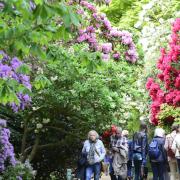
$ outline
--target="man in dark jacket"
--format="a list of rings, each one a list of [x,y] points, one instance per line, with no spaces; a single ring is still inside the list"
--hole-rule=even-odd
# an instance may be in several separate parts
[[[148,147],[147,130],[147,126],[145,122],[141,122],[140,127],[140,128],[139,132],[136,132],[133,137],[133,159],[135,171],[135,180],[139,180],[143,179],[144,173],[144,168],[146,165],[146,160],[148,151]]]

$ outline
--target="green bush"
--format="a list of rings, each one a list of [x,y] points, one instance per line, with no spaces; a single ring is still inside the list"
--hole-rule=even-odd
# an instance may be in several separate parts
[[[5,180],[30,180],[34,179],[35,175],[35,172],[28,161],[27,161],[23,164],[19,162],[14,166],[9,166],[5,172],[3,174],[1,178],[0,176],[0,179]]]

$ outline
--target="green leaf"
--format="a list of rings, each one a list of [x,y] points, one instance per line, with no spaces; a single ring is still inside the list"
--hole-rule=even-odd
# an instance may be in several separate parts
[[[43,4],[43,0],[34,0],[34,1],[38,6],[39,4],[42,5]]]
[[[24,64],[22,65],[18,68],[16,70],[17,73],[26,74],[27,76],[30,72],[30,67],[28,65]]]
[[[34,86],[37,90],[44,89],[46,87],[47,87],[51,85],[51,83],[48,78],[41,74],[42,75],[40,75],[36,77],[34,82]]]

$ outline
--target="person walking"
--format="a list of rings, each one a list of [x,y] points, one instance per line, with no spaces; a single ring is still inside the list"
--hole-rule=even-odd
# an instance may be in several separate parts
[[[114,146],[115,148],[118,139],[117,128],[116,126],[116,129],[110,137],[110,150],[112,154],[112,161],[110,163],[111,171],[110,172],[110,176],[111,180],[116,180],[117,179],[114,173],[113,165],[114,153],[115,155],[113,148]]]
[[[94,180],[98,180],[100,179],[101,167],[101,160],[102,162],[104,158],[106,153],[103,143],[100,139],[99,141],[99,136],[97,132],[95,130],[91,130],[88,134],[88,138],[85,142],[82,151],[82,153],[86,155],[87,157],[86,177],[86,180],[91,180],[92,175],[94,174]]]
[[[114,151],[113,166],[114,174],[116,178],[116,180],[125,180],[127,177],[127,169],[128,153],[128,143],[126,137],[123,137],[122,134],[122,128],[118,127],[116,131],[116,134],[117,140],[112,147],[113,151]]]
[[[175,153],[172,150],[172,145],[174,140],[176,136],[176,131],[178,126],[177,124],[173,124],[171,128],[171,133],[166,136],[165,144],[164,147],[167,153],[168,160],[170,171],[170,180],[176,180],[178,175],[177,168],[178,170],[177,166],[177,162],[175,157]]]
[[[122,136],[127,138],[128,144],[128,155],[127,170],[127,179],[130,180],[133,178],[132,173],[132,163],[133,149],[133,141],[129,139],[128,140],[129,132],[127,130],[123,130],[122,132]]]
[[[166,152],[164,148],[165,140],[165,131],[161,128],[156,128],[155,130],[154,137],[149,145],[149,156],[153,173],[153,180],[165,180],[164,171],[166,167],[166,160],[167,162]]]
[[[178,179],[180,179],[180,126],[178,123],[176,131],[176,135],[173,142],[172,147],[173,152],[175,153],[175,157],[177,161],[178,169],[179,173],[178,171]]]
[[[134,180],[142,180],[144,175],[144,169],[146,165],[146,161],[148,150],[148,145],[147,130],[147,126],[145,122],[141,122],[140,126],[140,130],[133,135],[133,160],[135,173],[135,177]]]

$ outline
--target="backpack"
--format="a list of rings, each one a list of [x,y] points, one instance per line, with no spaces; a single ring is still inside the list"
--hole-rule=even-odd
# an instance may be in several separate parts
[[[171,158],[175,158],[175,154],[172,150],[172,143],[174,139],[172,136],[169,138],[168,139],[168,143],[167,156]],[[171,137],[171,141],[170,139]]]
[[[142,153],[142,147],[143,149],[142,145],[142,142],[144,137],[141,132],[136,132],[133,137],[133,152],[136,153]]]
[[[157,160],[161,153],[161,151],[159,145],[158,140],[153,139],[149,145],[149,151],[148,149],[149,156],[151,160]]]

